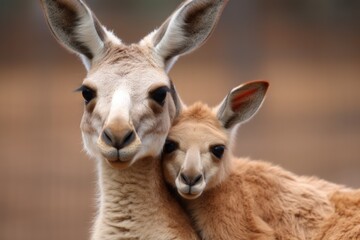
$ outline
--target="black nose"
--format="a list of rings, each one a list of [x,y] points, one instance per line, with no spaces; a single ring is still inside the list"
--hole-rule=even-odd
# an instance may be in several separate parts
[[[130,130],[124,131],[124,134],[116,134],[118,135],[113,134],[113,133],[110,128],[105,128],[107,129],[104,129],[101,135],[102,140],[108,145],[113,147],[119,150],[129,145],[133,142],[135,138],[135,134],[133,130]]]
[[[194,177],[185,175],[184,173],[181,173],[180,176],[183,182],[188,185],[191,186],[193,186],[200,182],[202,180],[203,176],[204,175],[200,174]]]

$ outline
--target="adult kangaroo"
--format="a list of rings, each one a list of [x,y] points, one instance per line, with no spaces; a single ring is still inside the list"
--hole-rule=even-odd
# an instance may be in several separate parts
[[[180,55],[186,54],[202,45],[209,36],[217,22],[227,0],[200,0],[184,1],[160,27],[145,37],[138,43],[127,45],[104,27],[85,3],[80,0],[41,0],[47,21],[54,36],[65,48],[79,55],[87,70],[87,74],[80,89],[85,101],[84,111],[81,123],[81,130],[85,150],[91,157],[96,159],[98,167],[99,204],[92,235],[92,240],[121,239],[198,239],[197,235],[190,224],[188,218],[179,205],[167,191],[161,175],[159,155],[172,122],[183,105],[167,73]]]

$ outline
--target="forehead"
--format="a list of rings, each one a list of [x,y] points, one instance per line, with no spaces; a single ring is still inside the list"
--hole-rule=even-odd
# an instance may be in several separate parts
[[[207,150],[210,145],[219,144],[226,145],[227,137],[225,130],[218,126],[210,124],[207,122],[198,122],[194,120],[188,120],[180,122],[171,128],[168,137],[173,140],[178,142],[180,144],[180,148],[185,149],[196,146],[202,149]]]
[[[101,88],[106,89],[106,91],[116,90],[118,88],[125,88],[130,91],[148,89],[155,85],[169,85],[169,80],[167,75],[165,72],[155,60],[150,51],[137,45],[132,45],[128,46],[114,46],[110,48],[102,59],[97,63],[93,67],[84,81],[84,84],[98,88],[101,92]]]
[[[222,126],[220,122],[213,111],[205,104],[199,102],[194,104],[187,109],[183,111],[179,117],[176,120],[169,133],[169,138],[179,142],[181,148],[187,148],[191,146],[198,146],[201,148],[206,148],[210,145],[215,144],[226,144],[227,136],[227,132]]]

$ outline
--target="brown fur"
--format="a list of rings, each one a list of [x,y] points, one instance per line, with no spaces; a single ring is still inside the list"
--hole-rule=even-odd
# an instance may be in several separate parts
[[[182,199],[196,227],[203,239],[290,239],[360,239],[360,191],[352,191],[340,185],[335,184],[313,177],[305,177],[299,176],[265,162],[234,158],[230,153],[226,151],[220,163],[228,166],[229,170],[223,181],[217,183],[215,187],[208,188],[197,198],[193,200]],[[178,118],[169,133],[169,138],[179,143],[179,151],[186,151],[186,148],[197,142],[193,132],[196,126],[204,125],[208,126],[209,130],[201,128],[196,134],[203,134],[202,139],[212,138],[213,130],[226,135],[229,139],[229,132],[222,127],[214,112],[204,104],[197,103],[183,112]],[[168,165],[180,161],[181,155],[176,152],[164,157],[163,162],[165,178],[170,184],[174,185],[167,169]],[[202,156],[203,161],[207,160]]]
[[[339,191],[332,195],[331,200],[335,207],[335,211],[330,218],[323,222],[323,224],[321,228],[314,238],[314,240],[319,240],[323,239],[332,240],[341,240],[360,239],[360,190],[356,191]]]
[[[251,161],[244,159],[233,159],[234,163],[233,170],[226,180],[216,187],[207,191],[197,199],[193,200],[187,200],[186,205],[195,221],[196,226],[200,231],[204,239],[246,239],[310,239],[317,230],[319,226],[327,217],[333,213],[333,209],[330,202],[324,193],[319,195],[317,189],[308,184],[304,184],[298,181],[296,176],[282,169],[260,161]]]

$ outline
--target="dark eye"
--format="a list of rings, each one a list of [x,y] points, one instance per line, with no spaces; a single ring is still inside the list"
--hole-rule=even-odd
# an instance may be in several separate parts
[[[174,141],[170,140],[166,140],[166,141],[163,148],[163,153],[168,154],[169,154],[173,152],[178,149],[178,143]]]
[[[161,106],[163,106],[165,102],[165,100],[167,93],[170,89],[167,87],[165,85],[154,90],[149,93],[150,98],[154,100],[156,102]]]
[[[74,91],[81,91],[82,93],[82,95],[85,101],[85,104],[88,104],[92,99],[96,97],[96,92],[92,89],[86,86],[82,85],[81,87]]]
[[[210,147],[210,151],[211,151],[213,155],[219,159],[221,159],[223,155],[225,150],[225,146],[223,145],[215,145]]]
[[[82,91],[82,94],[84,98],[86,104],[90,102],[94,97],[95,99],[95,93],[92,89],[85,87],[84,87]]]

